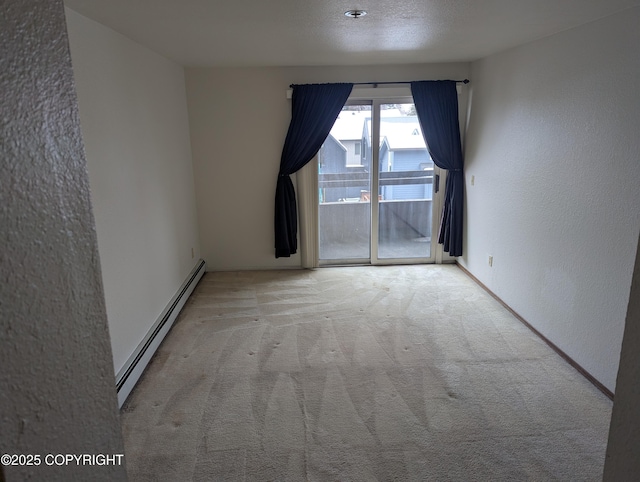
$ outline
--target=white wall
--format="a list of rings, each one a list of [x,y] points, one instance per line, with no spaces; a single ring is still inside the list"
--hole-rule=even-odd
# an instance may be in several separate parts
[[[0,465],[0,480],[9,482],[29,480],[65,481],[74,480],[110,481],[126,479],[125,464],[96,466],[77,464],[47,465],[45,455],[50,454],[123,454],[123,445],[116,401],[116,394],[93,216],[66,30],[62,0],[8,0],[0,3],[0,58],[3,66],[0,85],[0,279],[0,454],[22,454],[40,457],[40,464]]]
[[[465,253],[460,263],[535,327],[609,389],[614,389],[634,258],[640,225],[640,107],[640,64],[638,60],[640,9],[636,8],[472,63],[472,102],[467,135]],[[488,266],[488,255],[494,255],[493,269]]]
[[[209,270],[262,269],[301,267],[300,252],[290,258],[274,258],[274,208],[275,188],[281,153],[291,114],[291,101],[286,99],[285,93],[291,83],[356,82],[467,78],[469,65],[465,63],[351,67],[228,68],[198,68],[186,69],[187,96],[189,109],[199,223],[203,255]]]
[[[67,18],[74,71],[78,92],[82,132],[85,142],[112,346],[116,372],[122,367],[189,274],[200,255],[183,68],[109,29],[68,9]]]

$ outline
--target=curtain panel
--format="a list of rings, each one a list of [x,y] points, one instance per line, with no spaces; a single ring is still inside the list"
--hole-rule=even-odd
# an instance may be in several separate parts
[[[297,209],[295,191],[290,176],[309,162],[320,149],[351,92],[353,83],[335,83],[333,84],[317,84],[293,85],[292,102],[292,116],[284,144],[276,187],[275,202],[275,258],[288,257],[297,252]]]
[[[461,256],[463,240],[463,205],[464,187],[463,160],[460,135],[458,108],[458,95],[455,81],[447,80],[445,81],[425,81],[411,82],[411,89],[419,121],[428,150],[435,164],[440,168],[448,171],[445,190],[445,197],[438,237],[439,244],[443,244],[443,250],[453,256]]]

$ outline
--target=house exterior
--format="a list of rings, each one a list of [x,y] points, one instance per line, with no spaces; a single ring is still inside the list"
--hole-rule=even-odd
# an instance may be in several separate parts
[[[413,115],[407,116],[394,109],[381,116],[380,125],[379,169],[381,174],[380,187],[378,194],[381,200],[399,200],[432,199],[433,162],[428,152],[417,117]],[[320,174],[348,174],[370,172],[371,150],[372,145],[370,112],[342,111],[337,121],[319,154]],[[368,191],[369,187],[360,185],[355,187],[328,188],[321,192],[322,202],[357,200],[361,197],[360,189]],[[400,176],[386,173],[408,173],[424,172],[428,178],[407,179],[400,184],[391,180]],[[355,130],[359,128],[360,136],[355,135]],[[353,155],[357,145],[358,156]]]
[[[337,139],[344,147],[346,151],[346,167],[363,166],[362,158],[362,139],[363,125],[366,119],[370,119],[371,113],[370,109],[368,110],[343,110],[336,120],[331,130],[331,135]]]

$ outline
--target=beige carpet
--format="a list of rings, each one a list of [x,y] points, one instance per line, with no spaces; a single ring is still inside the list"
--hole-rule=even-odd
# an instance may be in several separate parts
[[[128,472],[131,480],[170,481],[204,480],[253,481],[402,481],[601,480],[612,403],[455,266],[420,266],[327,268],[314,271],[282,271],[206,273],[123,409],[122,416]]]

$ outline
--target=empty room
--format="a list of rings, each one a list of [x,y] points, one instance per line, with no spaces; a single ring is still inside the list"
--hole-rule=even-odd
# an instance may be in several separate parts
[[[0,480],[416,480],[634,480],[640,470],[640,418],[637,413],[640,340],[640,188],[640,4],[639,0],[327,2],[268,2],[77,0],[0,3],[2,237]]]

